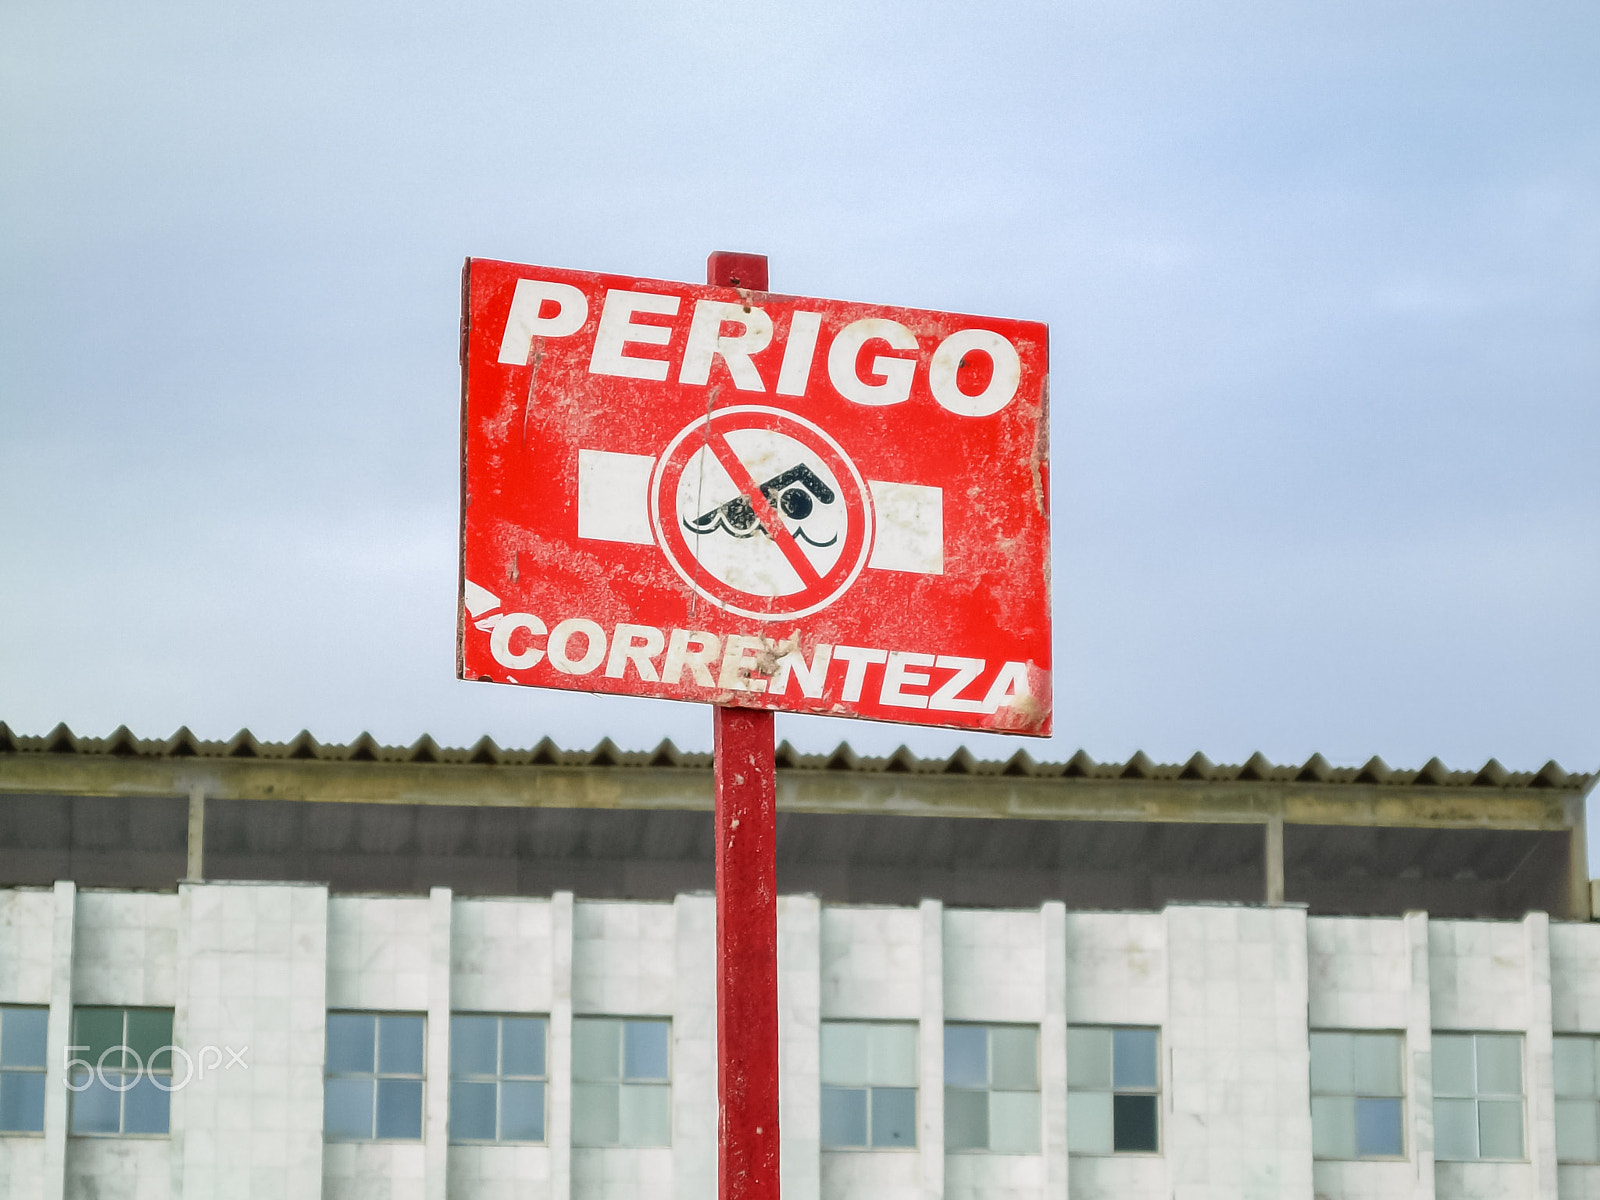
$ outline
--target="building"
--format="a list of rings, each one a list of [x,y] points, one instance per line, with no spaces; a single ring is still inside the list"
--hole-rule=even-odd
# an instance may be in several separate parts
[[[1595,777],[1481,770],[1297,767],[1090,761],[858,758],[844,746],[828,757],[779,753],[779,841],[783,1176],[786,1197],[1438,1200],[1600,1197],[1600,944],[1584,854],[1583,803]],[[287,744],[132,738],[20,737],[0,727],[0,1195],[101,1200],[351,1198],[707,1199],[715,1194],[715,1006],[709,756],[678,753],[470,747]]]

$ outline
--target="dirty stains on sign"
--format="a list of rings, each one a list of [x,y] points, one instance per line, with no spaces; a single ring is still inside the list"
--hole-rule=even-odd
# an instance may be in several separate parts
[[[463,328],[463,487],[458,672],[465,679],[742,705],[1046,736],[1051,732],[1046,327],[1035,323],[472,260],[465,266]]]

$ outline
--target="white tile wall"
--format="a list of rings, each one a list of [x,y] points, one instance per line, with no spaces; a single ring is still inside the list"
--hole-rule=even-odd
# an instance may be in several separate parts
[[[577,1014],[603,1014],[671,1016],[675,1002],[677,977],[675,912],[673,904],[579,901],[573,905],[573,1011]]]
[[[1045,1160],[1043,1155],[999,1155],[968,1153],[955,1153],[947,1156],[945,1166],[945,1195],[953,1200],[1039,1200],[1044,1195],[1045,1177]]]
[[[823,906],[821,916],[821,953],[820,997],[822,1018],[918,1019],[922,1009],[922,985],[921,918],[917,909]]]
[[[1170,1196],[1166,1159],[1160,1157],[1144,1156],[1088,1157],[1075,1155],[1070,1161],[1070,1200],[1167,1200]]]
[[[868,1200],[875,1197],[884,1200],[924,1200],[919,1154],[904,1150],[882,1151],[823,1151],[820,1156],[821,1193],[825,1200]]]
[[[571,1152],[572,1194],[575,1200],[591,1197],[626,1197],[632,1200],[671,1200],[674,1196],[674,1152],[670,1147],[634,1150],[574,1148]]]
[[[1167,1019],[1168,996],[1166,923],[1159,913],[1070,913],[1066,913],[1067,968],[1067,1019],[1071,1024],[1113,1024],[1161,1026]]]
[[[1552,922],[1549,927],[1550,963],[1552,998],[1552,1023],[1556,1033],[1600,1033],[1600,923]]]
[[[329,1143],[324,1147],[322,1200],[423,1200],[426,1166],[425,1146],[420,1142],[407,1144],[393,1143]]]
[[[176,894],[81,891],[77,893],[74,939],[73,996],[75,1004],[171,1007],[175,1002],[177,973],[178,898]]]
[[[426,1012],[428,1005],[430,904],[427,898],[356,896],[333,896],[328,899],[327,969],[327,1007],[334,1010]]]
[[[1039,911],[943,910],[943,1000],[946,1021],[987,1021],[1038,1024],[1044,1015],[1044,957]]]
[[[451,1005],[457,1011],[549,1013],[551,1007],[552,981],[552,904],[546,900],[484,900],[456,898],[452,907],[451,954]]]
[[[1600,1032],[1600,925],[1378,918],[1309,918],[1295,909],[1176,905],[1159,914],[978,911],[821,906],[811,897],[784,897],[779,906],[785,1200],[1025,1200],[1062,1195],[1085,1200],[1600,1200],[1600,1167],[1555,1166],[1550,1149],[1549,1032]],[[189,884],[178,895],[26,890],[0,891],[0,1001],[175,1006],[180,1043],[248,1041],[250,1074],[221,1072],[177,1095],[170,1139],[64,1139],[65,1162],[51,1166],[50,1139],[0,1138],[0,1194],[109,1200],[197,1197],[249,1200],[320,1194],[330,1200],[427,1200],[425,1146],[321,1144],[321,1048],[326,1009],[507,1011],[551,1012],[551,1101],[564,1094],[565,1012],[669,1016],[674,1022],[674,1146],[646,1151],[569,1150],[565,1120],[551,1111],[551,1147],[449,1147],[446,1195],[473,1200],[704,1200],[715,1192],[714,900],[698,894],[667,904],[442,898],[449,917],[430,939],[430,900],[412,897],[328,897],[322,888],[267,884]],[[823,1017],[920,1020],[935,1052],[945,1020],[1156,1025],[1163,1030],[1163,1155],[1062,1158],[1063,1189],[1046,1155],[944,1155],[940,1128],[923,1127],[918,1152],[819,1152],[816,1028]],[[1307,1027],[1401,1029],[1410,1055],[1407,1162],[1311,1164]],[[1530,1163],[1432,1164],[1431,1029],[1521,1031],[1528,1049]],[[923,1056],[924,1085],[943,1080],[937,1054]],[[430,952],[449,968],[429,993]]]
[[[1592,1165],[1559,1165],[1558,1170],[1558,1194],[1561,1200],[1600,1200],[1600,1168]]]
[[[72,1138],[65,1165],[65,1197],[69,1200],[168,1200],[172,1195],[168,1139],[163,1138],[119,1139],[97,1138]]]
[[[1440,1030],[1526,1030],[1528,1023],[1527,990],[1528,977],[1527,944],[1521,922],[1443,920],[1429,922],[1431,1007],[1433,1028]]]
[[[1404,1031],[1407,1027],[1411,989],[1411,965],[1407,932],[1403,918],[1308,918],[1307,937],[1311,1027],[1315,1029],[1366,1029]]]
[[[67,1155],[66,1200],[166,1200],[172,1196],[170,1158],[165,1138],[71,1138]]]
[[[551,1195],[550,1150],[543,1146],[451,1146],[447,1178],[449,1195],[474,1200],[544,1200]]]
[[[52,889],[18,889],[0,892],[0,1003],[43,1005],[49,1003],[51,995],[52,935],[55,901]]]

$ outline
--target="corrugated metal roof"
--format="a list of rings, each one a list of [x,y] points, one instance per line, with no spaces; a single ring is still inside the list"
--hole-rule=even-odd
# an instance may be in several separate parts
[[[1365,785],[1518,788],[1549,788],[1585,792],[1597,776],[1567,772],[1552,760],[1535,772],[1510,772],[1492,758],[1479,770],[1451,771],[1435,757],[1417,770],[1393,769],[1376,756],[1360,767],[1333,767],[1318,753],[1300,765],[1273,764],[1258,752],[1241,764],[1215,764],[1199,752],[1182,764],[1157,764],[1141,751],[1122,762],[1096,762],[1082,749],[1064,762],[1037,762],[1023,749],[1003,761],[979,759],[964,747],[943,758],[919,758],[903,746],[887,757],[860,756],[844,741],[827,754],[802,754],[783,741],[776,751],[778,767],[790,770],[1111,780],[1302,783]],[[44,736],[20,736],[0,721],[0,754],[61,754],[164,758],[183,757],[530,766],[710,769],[712,755],[681,751],[668,739],[646,752],[623,752],[607,737],[590,750],[562,749],[546,736],[530,749],[502,748],[486,735],[465,749],[441,747],[426,733],[409,746],[382,746],[367,732],[347,744],[320,744],[307,730],[285,743],[260,742],[245,728],[226,741],[200,740],[184,726],[166,739],[138,739],[124,725],[103,739],[76,735],[63,723]]]

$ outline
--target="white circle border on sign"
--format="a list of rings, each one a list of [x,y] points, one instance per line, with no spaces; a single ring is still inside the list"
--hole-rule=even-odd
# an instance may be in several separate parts
[[[871,490],[850,457],[833,437],[814,422],[786,410],[760,405],[744,405],[711,411],[693,421],[676,435],[657,459],[650,481],[650,518],[658,546],[679,576],[697,593],[723,611],[763,621],[789,620],[811,615],[831,605],[853,586],[865,568],[874,548],[875,522]],[[716,419],[751,414],[773,416],[800,426],[822,441],[845,466],[861,498],[864,533],[858,558],[845,579],[824,598],[804,608],[780,612],[740,608],[721,599],[701,586],[694,571],[678,561],[663,530],[660,492],[666,466],[684,441]]]

